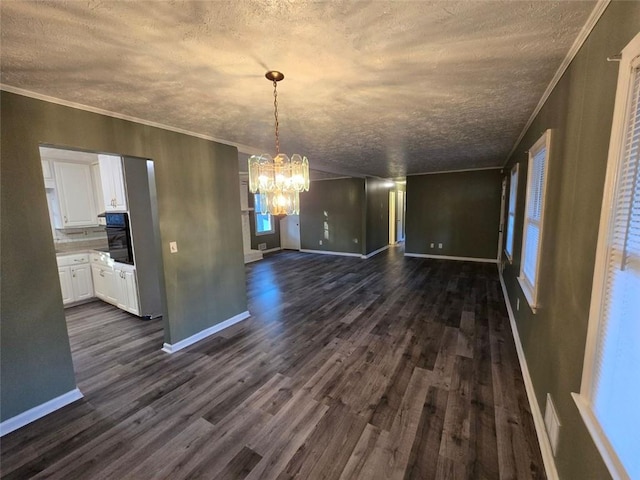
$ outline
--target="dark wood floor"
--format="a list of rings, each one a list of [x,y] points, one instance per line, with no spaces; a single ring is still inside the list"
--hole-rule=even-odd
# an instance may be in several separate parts
[[[99,302],[66,310],[78,385],[85,398],[1,439],[2,478],[107,479],[197,479],[341,478],[346,479],[515,479],[544,478],[544,472],[495,265],[402,257],[402,249],[394,248],[368,260],[288,252],[278,253],[247,267],[249,307],[254,317],[176,354],[162,353],[162,321],[143,321]]]

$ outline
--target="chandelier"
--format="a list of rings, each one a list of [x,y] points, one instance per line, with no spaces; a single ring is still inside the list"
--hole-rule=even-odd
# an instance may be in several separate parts
[[[264,76],[273,83],[275,130],[275,142],[276,156],[272,158],[269,154],[255,155],[251,156],[248,161],[249,181],[249,189],[251,193],[259,193],[259,202],[255,206],[255,210],[261,214],[282,215],[288,215],[299,214],[300,206],[299,196],[300,192],[309,190],[309,168],[308,159],[298,154],[294,154],[290,157],[280,152],[277,92],[277,82],[283,80],[284,76],[280,71],[269,71]]]

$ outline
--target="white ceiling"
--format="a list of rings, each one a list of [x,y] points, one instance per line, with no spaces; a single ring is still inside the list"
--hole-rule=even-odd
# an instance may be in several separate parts
[[[40,2],[30,1],[1,1],[1,81],[5,85],[181,129],[240,145],[241,153],[274,152],[272,86],[263,76],[268,69],[282,70],[286,78],[278,85],[282,151],[306,154],[314,168],[333,173],[397,177],[412,173],[498,166],[503,163],[543,93],[595,6],[595,1],[348,1],[314,2],[290,0],[184,1],[123,2],[97,0]]]

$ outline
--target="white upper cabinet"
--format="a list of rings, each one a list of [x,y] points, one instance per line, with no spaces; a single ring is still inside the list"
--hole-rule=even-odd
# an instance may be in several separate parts
[[[99,166],[102,190],[104,201],[105,211],[127,211],[126,192],[121,157],[112,155],[103,155],[98,155],[99,161]]]
[[[98,225],[96,208],[93,190],[91,171],[90,165],[55,161],[54,165],[57,199],[60,209],[60,218],[56,219],[56,228],[70,228],[89,227]]]

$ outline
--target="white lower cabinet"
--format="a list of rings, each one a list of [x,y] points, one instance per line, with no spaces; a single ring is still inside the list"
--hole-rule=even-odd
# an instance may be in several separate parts
[[[57,257],[58,268],[63,302],[65,305],[80,301],[86,300],[94,296],[94,290],[88,254],[71,254]]]
[[[93,264],[91,268],[94,284],[95,296],[106,302],[116,305],[117,303],[117,285],[115,281],[115,277],[113,267]]]
[[[118,284],[118,301],[117,306],[120,308],[136,315],[139,315],[137,284],[135,267],[116,263],[114,269],[115,279]]]
[[[59,267],[59,276],[62,295],[63,303],[65,305],[73,302],[73,292],[72,288],[70,268],[68,267]]]
[[[101,299],[135,315],[139,315],[139,299],[138,295],[136,270],[134,266],[111,261],[108,254],[98,254],[96,253],[91,255],[91,267],[96,297]]]

